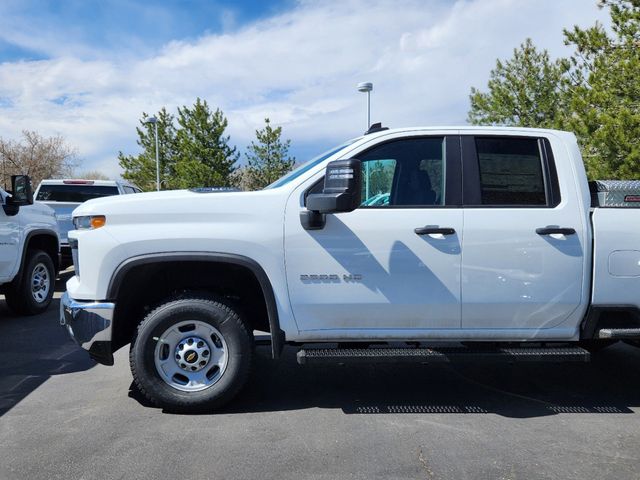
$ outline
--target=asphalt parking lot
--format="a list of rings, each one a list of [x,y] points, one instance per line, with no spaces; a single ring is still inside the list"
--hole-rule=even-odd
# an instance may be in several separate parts
[[[132,387],[126,348],[117,353],[115,367],[98,366],[70,341],[57,320],[58,299],[43,316],[14,318],[0,300],[0,479],[136,479],[140,478],[223,479],[315,478],[506,479],[562,478],[567,479],[640,479],[640,349],[620,344],[605,350],[586,365],[550,364],[522,366],[483,364],[460,366],[390,366],[300,367],[295,363],[295,350],[289,349],[281,362],[270,361],[266,347],[260,347],[257,365],[246,389],[234,403],[221,412],[204,415],[173,415],[148,405]]]

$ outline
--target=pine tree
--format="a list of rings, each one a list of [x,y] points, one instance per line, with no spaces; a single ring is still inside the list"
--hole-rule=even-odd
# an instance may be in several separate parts
[[[505,62],[497,60],[496,68],[491,71],[488,86],[488,92],[484,93],[472,87],[470,96],[471,106],[467,120],[472,124],[499,125],[550,128],[559,126],[564,112],[563,104],[564,98],[561,80],[568,67],[566,60],[551,61],[546,50],[539,52],[528,38],[518,49],[514,49],[513,57]]]
[[[236,148],[229,146],[230,136],[223,136],[228,123],[221,110],[211,111],[206,101],[198,98],[192,108],[185,106],[178,108],[178,128],[176,137],[177,161],[175,165],[176,175],[176,187],[181,188],[206,187],[223,187],[232,185],[232,175],[235,170],[235,164],[239,156],[236,152]]]
[[[572,131],[577,135],[588,176],[594,178],[640,179],[640,61],[640,0],[600,0],[599,7],[609,9],[611,20],[610,32],[599,23],[585,30],[576,26],[570,30],[564,29],[565,44],[576,49],[570,58],[551,62],[546,52],[539,53],[529,40],[514,52],[514,57],[505,63],[498,61],[496,69],[491,72],[488,94],[472,88],[469,121],[475,124],[499,124],[539,127],[553,127]]]
[[[580,142],[588,174],[592,178],[640,179],[640,0],[604,0],[600,5],[610,9],[612,35],[599,23],[590,28],[582,29],[576,26],[571,30],[565,30],[565,44],[575,46],[575,53],[571,58],[571,68],[567,80],[568,90],[571,94],[571,115],[567,117],[566,128],[575,132]]]
[[[120,166],[124,171],[122,177],[138,186],[144,191],[151,191],[156,190],[156,157],[155,126],[147,122],[150,116],[143,112],[140,121],[140,127],[136,128],[138,138],[137,143],[144,151],[137,155],[126,155],[119,151],[118,160]],[[176,130],[174,124],[174,117],[163,108],[154,116],[157,117],[160,172],[160,182],[163,189],[175,188],[176,137]]]
[[[247,188],[253,190],[261,189],[277,180],[285,174],[292,170],[295,164],[295,158],[289,156],[290,140],[281,141],[282,127],[272,128],[269,118],[265,118],[265,127],[260,130],[256,130],[256,138],[257,142],[251,142],[245,155],[247,159],[247,165],[244,172],[243,179]]]

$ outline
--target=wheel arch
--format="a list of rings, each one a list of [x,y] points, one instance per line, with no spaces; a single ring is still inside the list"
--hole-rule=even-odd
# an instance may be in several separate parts
[[[57,235],[49,230],[41,229],[36,229],[28,232],[25,237],[24,246],[21,253],[20,270],[19,276],[21,276],[23,267],[25,264],[27,254],[30,249],[36,248],[44,251],[49,254],[53,262],[55,271],[54,274],[57,275],[60,264],[59,251],[59,240]]]
[[[198,253],[186,252],[171,252],[142,255],[131,258],[120,264],[110,279],[107,291],[107,300],[115,302],[118,311],[118,305],[123,296],[123,289],[127,290],[127,284],[137,272],[143,275],[150,272],[156,271],[171,265],[181,265],[184,269],[187,265],[205,269],[216,270],[233,267],[244,275],[251,276],[259,286],[261,297],[264,302],[271,340],[273,358],[279,357],[284,345],[285,334],[280,328],[277,306],[275,296],[272,285],[265,271],[259,263],[249,257],[233,254],[209,252]],[[114,350],[122,346],[122,339],[114,338],[112,341]],[[114,317],[114,336],[117,336],[118,324],[117,318],[123,318],[116,313]]]

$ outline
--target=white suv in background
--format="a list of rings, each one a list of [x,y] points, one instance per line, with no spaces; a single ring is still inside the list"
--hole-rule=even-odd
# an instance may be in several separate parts
[[[0,188],[0,264],[0,293],[5,294],[7,304],[15,313],[30,315],[40,313],[47,309],[52,299],[56,277],[59,265],[59,248],[58,229],[53,210],[45,205],[33,203],[33,194],[29,177],[20,175],[12,177],[12,194]]]
[[[46,179],[41,182],[35,193],[36,201],[43,203],[54,209],[60,232],[62,269],[72,264],[71,251],[67,236],[68,232],[74,229],[72,221],[72,213],[75,208],[87,200],[109,196],[138,193],[142,192],[137,186],[121,181],[107,180],[62,179]]]

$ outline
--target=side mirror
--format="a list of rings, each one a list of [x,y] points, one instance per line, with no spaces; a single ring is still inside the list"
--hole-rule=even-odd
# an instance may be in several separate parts
[[[328,213],[351,212],[360,206],[361,202],[361,164],[360,160],[354,159],[340,160],[331,162],[327,165],[323,192],[318,194],[312,194],[308,195],[306,202],[307,209],[313,212]]]
[[[18,206],[32,205],[34,203],[32,187],[30,177],[25,175],[15,175],[11,177],[12,193],[12,197],[8,198],[8,204]]]

